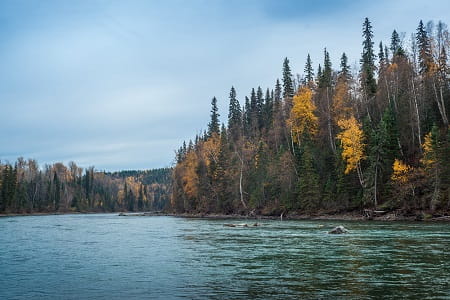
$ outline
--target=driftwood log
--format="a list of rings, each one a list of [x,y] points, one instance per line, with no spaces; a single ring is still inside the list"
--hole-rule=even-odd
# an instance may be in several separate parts
[[[252,224],[254,225],[248,225],[247,223],[237,224],[231,223],[227,223],[223,225],[226,227],[251,227],[249,226],[254,227],[260,226],[260,224],[256,223]]]

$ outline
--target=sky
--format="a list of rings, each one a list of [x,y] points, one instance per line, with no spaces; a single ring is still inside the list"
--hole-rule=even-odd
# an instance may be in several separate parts
[[[95,166],[97,170],[109,171],[169,167],[174,163],[175,152],[184,140],[188,141],[207,128],[212,97],[217,96],[221,121],[226,122],[230,87],[235,86],[240,103],[253,87],[272,88],[277,78],[281,77],[282,61],[288,56],[293,73],[303,73],[306,56],[310,52],[315,70],[323,58],[323,50],[326,46],[336,69],[342,52],[346,52],[351,65],[357,67],[362,47],[361,27],[366,16],[372,21],[375,43],[388,42],[393,29],[405,34],[405,45],[421,20],[449,22],[450,1],[366,0],[319,1],[297,0],[171,0],[160,1],[65,0],[1,0],[0,5],[0,161],[13,163],[17,157],[36,159],[41,165],[53,163],[74,161],[81,167]]]

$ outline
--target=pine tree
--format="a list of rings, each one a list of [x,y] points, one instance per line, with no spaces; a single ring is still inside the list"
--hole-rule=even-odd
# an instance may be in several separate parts
[[[242,124],[242,113],[241,108],[239,102],[236,97],[236,92],[233,86],[230,91],[229,99],[230,99],[229,109],[228,120],[228,128],[233,141],[237,141],[237,140],[240,135]]]
[[[391,44],[390,49],[394,57],[397,56],[404,56],[405,54],[405,53],[402,47],[400,38],[396,30],[394,30],[391,37]]]
[[[373,44],[373,36],[372,25],[366,17],[363,26],[363,36],[364,40],[362,44],[363,44],[363,49],[361,61],[361,77],[362,87],[365,94],[367,98],[371,98],[376,92],[375,69],[374,59]]]
[[[273,122],[273,91],[272,89],[272,94],[267,87],[265,96],[263,114],[263,126],[267,129],[271,127]]]
[[[419,25],[417,29],[416,37],[419,53],[419,58],[418,56],[419,61],[420,73],[423,74],[428,73],[432,64],[433,60],[431,51],[431,47],[428,35],[423,23],[420,19]]]
[[[343,78],[347,81],[349,80],[351,75],[350,72],[350,68],[348,64],[348,59],[345,53],[345,52],[341,55],[340,66],[341,69],[339,73],[339,76]]]
[[[319,177],[316,169],[314,165],[315,158],[313,154],[314,152],[309,142],[302,146],[300,165],[298,173],[299,174],[297,190],[298,196],[298,200],[301,209],[307,212],[311,212],[316,211],[319,206],[320,208],[320,190]]]
[[[214,133],[219,134],[220,130],[220,126],[219,117],[220,116],[218,112],[217,101],[216,97],[213,97],[211,103],[211,109],[210,122],[208,125],[208,137],[211,137]]]
[[[264,104],[265,106],[262,88],[259,85],[256,94],[256,115],[258,123],[258,129],[261,130],[264,124],[263,113],[264,115]]]
[[[331,87],[332,77],[332,67],[331,62],[328,51],[327,51],[325,47],[324,52],[324,66],[322,75],[319,82],[319,87]]]
[[[289,65],[289,61],[287,57],[286,57],[283,63],[283,98],[290,98],[294,96],[294,88],[291,70]]]
[[[384,49],[383,44],[380,40],[379,47],[379,51],[378,55],[379,63],[379,68],[380,74],[384,69],[386,65],[386,61]]]
[[[244,131],[245,136],[249,137],[250,135],[251,128],[252,122],[252,111],[251,107],[250,100],[246,95],[245,98],[245,102],[243,111],[244,111],[243,115]]]
[[[316,78],[316,84],[319,85],[322,77],[322,68],[320,64],[318,66]]]
[[[312,61],[310,57],[310,54],[308,53],[304,70],[305,74],[305,84],[308,85],[312,84],[314,80],[314,73],[312,65]]]

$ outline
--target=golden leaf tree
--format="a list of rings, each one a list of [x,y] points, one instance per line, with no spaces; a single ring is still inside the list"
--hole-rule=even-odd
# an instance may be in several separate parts
[[[408,182],[411,170],[412,171],[413,170],[411,166],[407,165],[401,161],[397,159],[395,159],[392,167],[393,171],[391,178],[394,182],[404,183]]]
[[[288,124],[291,128],[292,137],[299,145],[302,139],[306,137],[311,137],[315,135],[317,131],[318,123],[318,119],[315,113],[316,107],[312,100],[312,90],[306,87],[301,87],[298,92],[293,98],[293,106],[290,113],[290,117],[288,120]]]
[[[341,141],[342,149],[342,157],[346,164],[345,174],[348,174],[352,171],[356,169],[361,184],[363,187],[364,182],[360,164],[361,160],[365,159],[364,148],[365,148],[364,139],[364,134],[360,124],[353,116],[348,119],[339,120],[338,125],[342,131],[336,137]]]

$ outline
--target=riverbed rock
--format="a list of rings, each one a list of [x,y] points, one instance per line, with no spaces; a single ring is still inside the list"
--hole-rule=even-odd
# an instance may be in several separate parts
[[[328,234],[344,234],[349,232],[346,228],[341,225],[338,226],[329,231]]]

